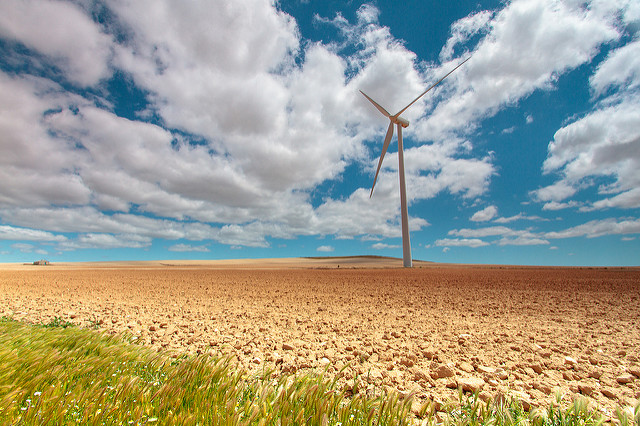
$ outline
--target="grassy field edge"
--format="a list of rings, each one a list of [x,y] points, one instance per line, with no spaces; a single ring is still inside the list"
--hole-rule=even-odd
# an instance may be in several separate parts
[[[555,406],[527,411],[516,401],[479,401],[476,396],[462,396],[441,406],[428,402],[412,412],[412,399],[381,391],[375,396],[360,393],[357,378],[345,388],[338,388],[335,382],[314,374],[273,376],[269,370],[258,376],[250,376],[230,359],[206,356],[173,358],[136,344],[129,335],[109,335],[98,331],[80,328],[58,319],[44,325],[29,324],[2,317],[0,321],[0,424],[123,424],[282,425],[286,424],[361,425],[443,424],[448,425],[597,425],[610,421],[626,426],[640,423],[640,406],[619,408],[612,420],[578,400],[565,410]]]

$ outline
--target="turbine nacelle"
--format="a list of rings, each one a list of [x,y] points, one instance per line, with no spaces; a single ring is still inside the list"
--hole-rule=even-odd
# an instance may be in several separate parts
[[[409,125],[409,121],[405,119],[402,117],[390,117],[390,119],[392,123],[401,125],[403,128],[407,128]]]

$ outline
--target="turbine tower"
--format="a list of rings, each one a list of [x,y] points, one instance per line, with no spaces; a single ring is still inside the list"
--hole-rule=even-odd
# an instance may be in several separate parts
[[[399,176],[401,207],[402,239],[403,243],[403,263],[404,267],[412,267],[412,262],[408,218],[408,210],[406,196],[405,176],[403,150],[402,129],[409,126],[409,121],[400,116],[404,112],[412,105],[471,58],[469,57],[462,62],[422,93],[404,108],[394,115],[389,114],[386,110],[361,90],[360,91],[385,117],[389,118],[390,122],[387,130],[373,183],[370,194],[371,199],[382,162],[390,143],[394,130],[394,123],[397,128],[398,148]]]

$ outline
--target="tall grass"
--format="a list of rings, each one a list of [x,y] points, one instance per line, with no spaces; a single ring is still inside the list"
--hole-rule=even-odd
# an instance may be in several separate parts
[[[155,424],[252,425],[309,424],[328,425],[408,424],[411,400],[401,400],[395,395],[384,395],[374,398],[358,394],[348,398],[335,383],[316,375],[288,376],[273,380],[268,372],[259,377],[248,376],[228,358],[215,359],[204,356],[173,359],[144,347],[126,342],[127,338],[110,336],[74,327],[39,327],[4,319],[0,323],[0,424]]]
[[[555,407],[525,411],[517,401],[501,400],[483,402],[475,395],[465,397],[460,390],[460,398],[441,407],[427,402],[416,416],[410,413],[412,400],[393,393],[372,397],[359,392],[355,381],[347,394],[337,384],[318,375],[283,376],[275,380],[268,371],[260,376],[250,376],[229,359],[205,356],[172,358],[131,342],[128,336],[112,336],[76,327],[59,319],[41,327],[2,318],[0,322],[0,425],[110,425],[114,424],[239,425],[396,425],[415,424],[453,426],[598,426],[607,420],[596,411],[590,409],[584,400],[577,400],[567,410]],[[640,405],[618,409],[613,421],[621,426],[640,426]]]

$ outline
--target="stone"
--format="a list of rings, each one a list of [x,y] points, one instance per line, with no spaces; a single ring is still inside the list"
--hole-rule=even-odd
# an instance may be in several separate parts
[[[477,371],[481,373],[488,374],[493,374],[496,372],[496,368],[480,365],[479,364],[476,368]]]
[[[294,347],[292,345],[285,343],[282,344],[282,349],[285,350],[294,350]]]
[[[461,362],[458,367],[459,367],[459,369],[468,373],[471,373],[475,371],[474,367],[469,363],[467,362]]]
[[[631,366],[626,370],[637,378],[640,378],[640,367],[636,366]]]
[[[465,377],[461,378],[458,378],[457,382],[459,387],[461,387],[463,391],[474,392],[479,391],[483,388],[485,383],[483,379],[476,377]]]
[[[574,359],[574,358],[567,356],[565,356],[564,359],[564,364],[571,367],[575,366],[577,364],[577,360]]]
[[[414,366],[414,361],[409,358],[406,357],[401,359],[400,364],[405,366],[409,368]]]
[[[530,366],[533,371],[538,374],[542,374],[543,370],[542,366],[539,364],[534,364]]]
[[[429,381],[429,377],[425,371],[419,368],[414,368],[410,371],[413,373],[414,379],[414,380],[419,381],[417,380]]]
[[[594,392],[594,390],[592,386],[585,384],[578,384],[578,388],[581,394],[589,396],[592,396]]]
[[[483,401],[483,402],[487,402],[492,399],[492,394],[486,391],[483,391],[478,394],[479,399]]]
[[[435,350],[431,349],[427,349],[422,352],[423,357],[424,357],[429,360],[431,360],[435,358],[436,357],[436,353]]]
[[[441,365],[437,370],[431,373],[431,377],[434,379],[439,379],[444,378],[453,377],[455,373],[454,373],[453,369],[446,365]]]
[[[533,387],[537,390],[547,395],[550,395],[552,391],[551,387],[544,383],[535,383]]]
[[[599,379],[602,375],[603,374],[602,371],[596,370],[592,370],[591,372],[590,370],[588,377],[590,378]]]
[[[610,399],[618,399],[618,396],[613,389],[609,388],[602,388],[600,391],[604,396]]]
[[[628,373],[624,373],[616,377],[616,381],[620,384],[627,384],[633,382],[635,378],[634,375]]]

